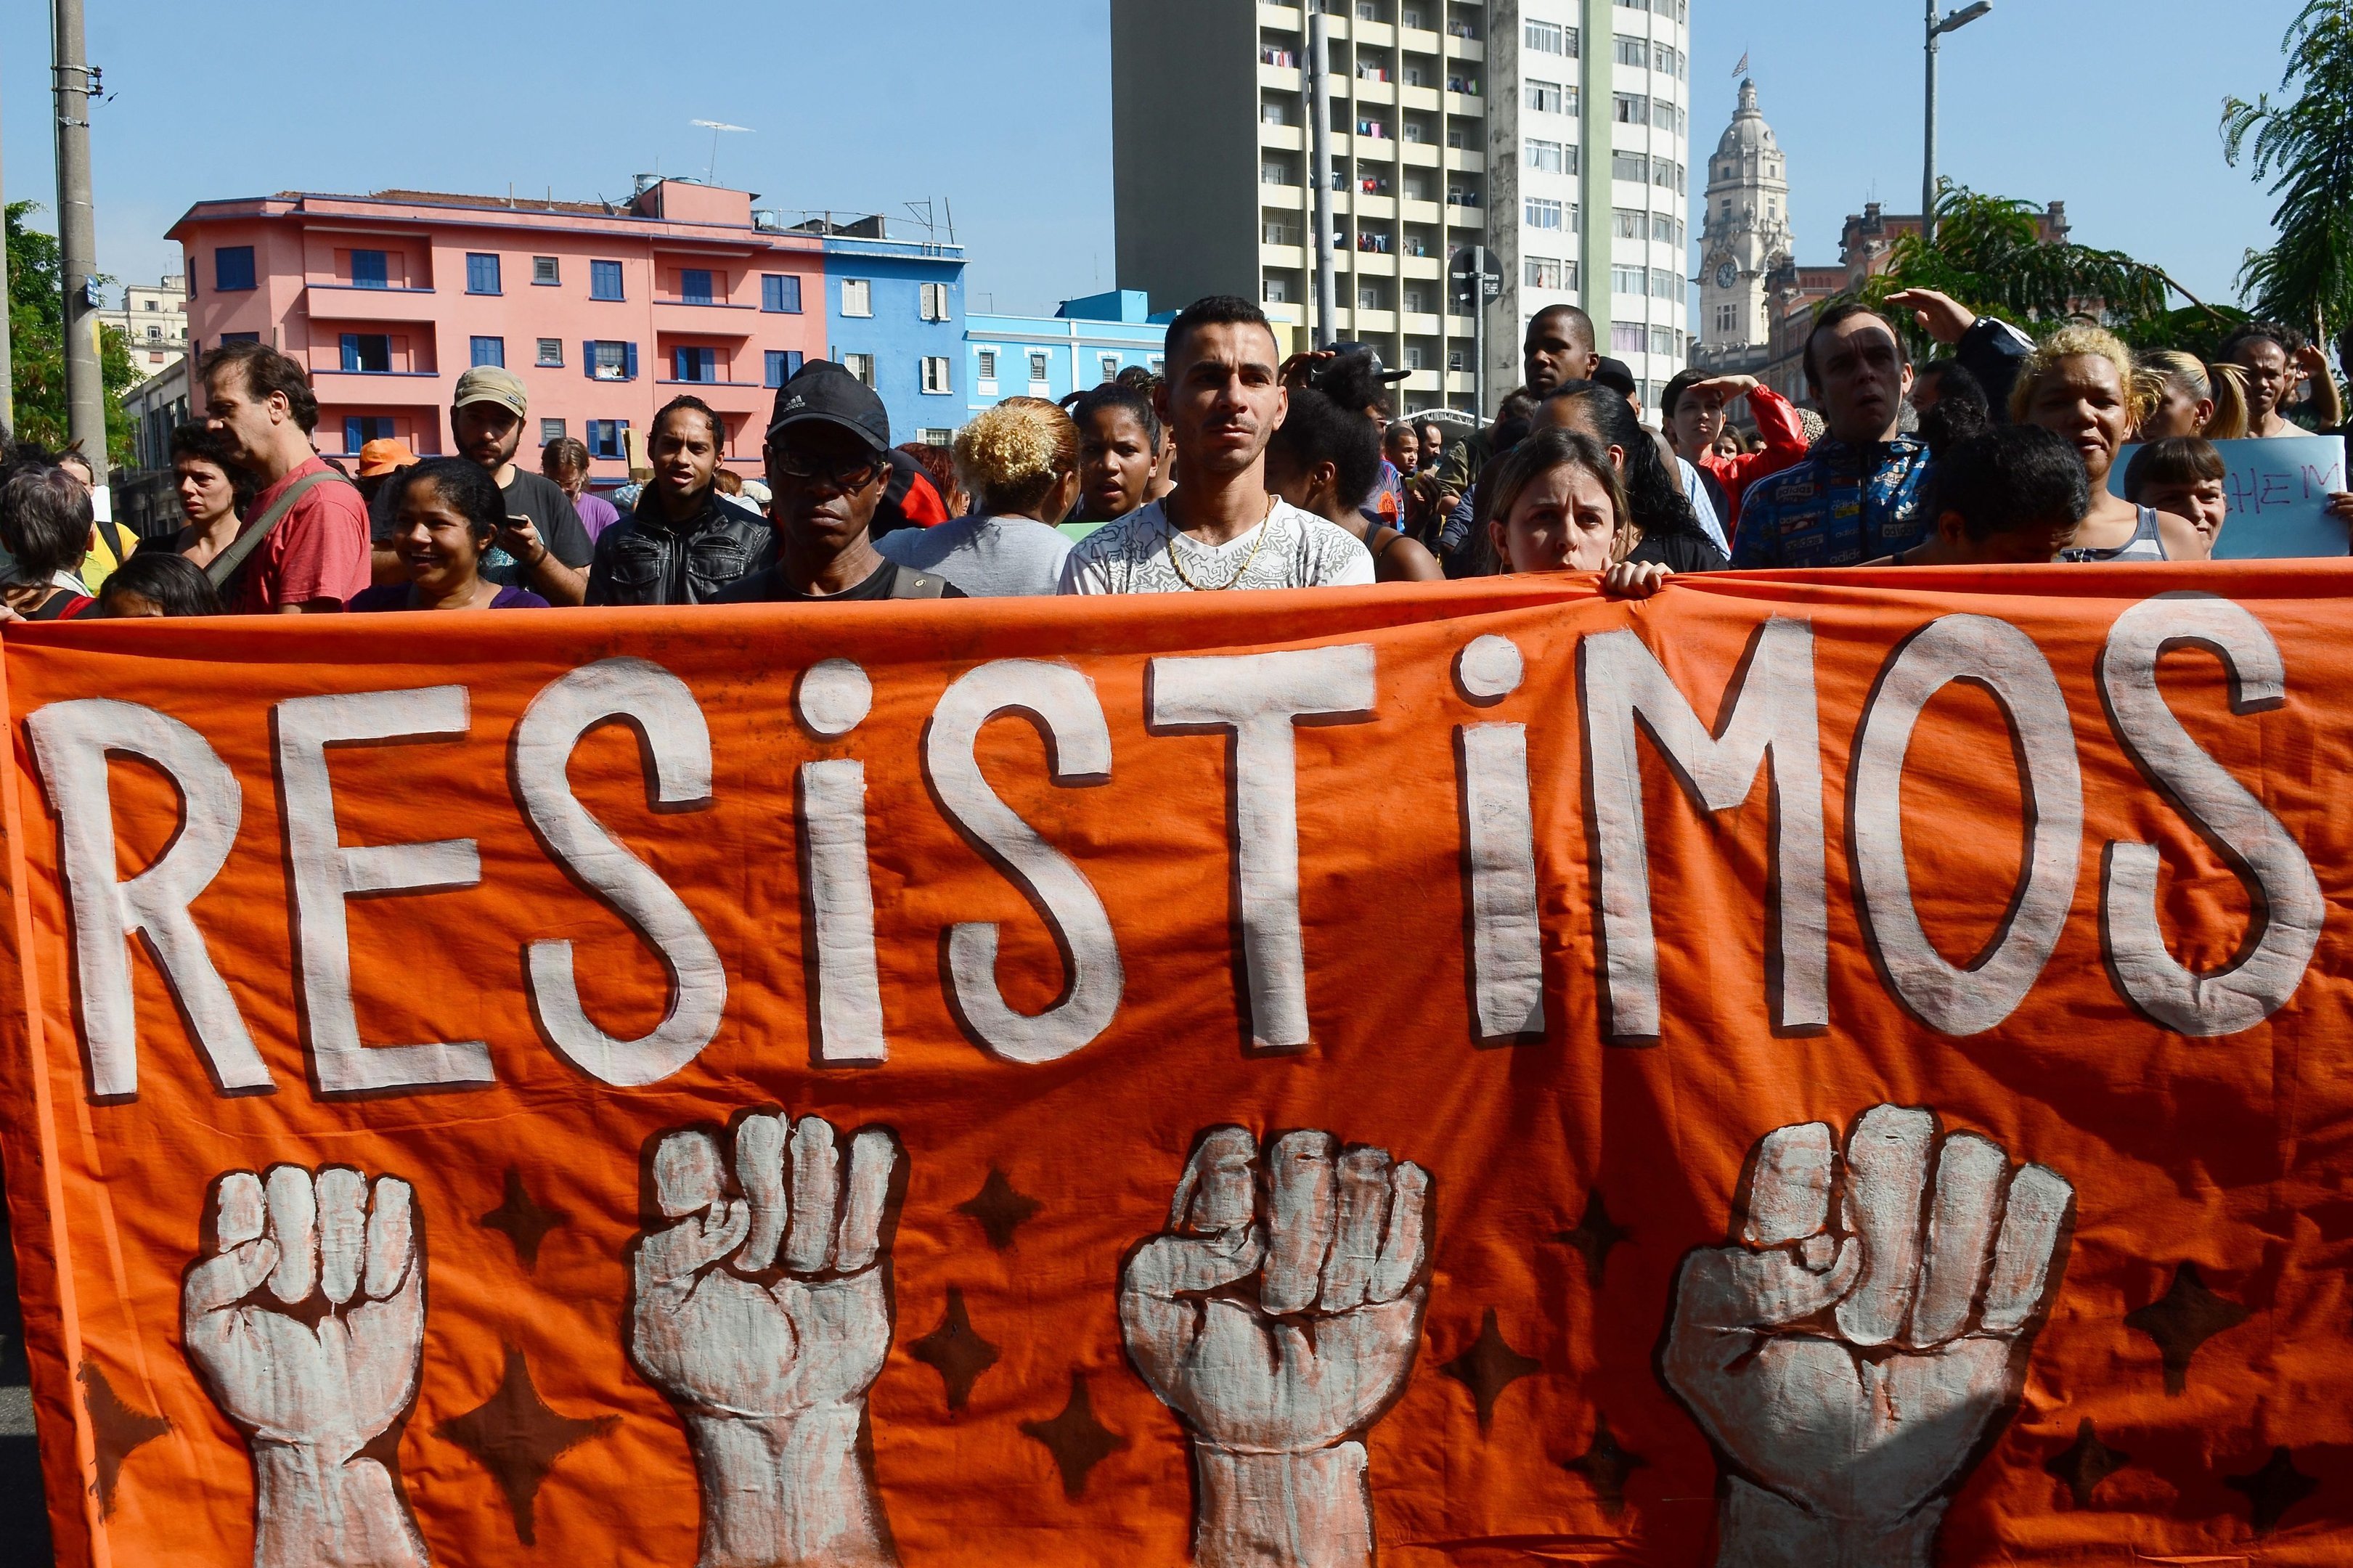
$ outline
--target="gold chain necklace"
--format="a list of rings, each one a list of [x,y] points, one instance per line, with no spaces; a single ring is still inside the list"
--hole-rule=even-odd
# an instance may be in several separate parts
[[[1267,514],[1259,526],[1258,537],[1241,564],[1226,584],[1215,585],[1206,589],[1189,577],[1175,548],[1175,540],[1180,531],[1170,521],[1171,532],[1166,542],[1166,550],[1171,566],[1187,589],[1192,591],[1226,591],[1237,587],[1254,562],[1264,543],[1271,522],[1273,508],[1271,499]]]

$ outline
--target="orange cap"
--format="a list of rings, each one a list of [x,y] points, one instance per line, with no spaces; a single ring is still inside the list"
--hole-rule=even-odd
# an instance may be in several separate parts
[[[360,449],[358,477],[375,479],[422,461],[402,440],[386,438],[367,441]]]

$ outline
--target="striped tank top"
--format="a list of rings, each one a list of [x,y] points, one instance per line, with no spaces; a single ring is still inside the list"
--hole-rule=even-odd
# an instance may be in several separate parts
[[[2126,542],[2114,548],[2071,547],[2060,551],[2058,560],[2067,563],[2092,563],[2120,562],[2165,561],[2169,559],[2158,531],[2157,513],[2151,508],[2140,507],[2137,510],[2137,523],[2135,533]]]

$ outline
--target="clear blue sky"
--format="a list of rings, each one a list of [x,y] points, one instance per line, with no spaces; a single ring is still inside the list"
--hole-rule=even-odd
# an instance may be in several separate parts
[[[781,207],[871,210],[946,197],[971,259],[972,306],[1038,311],[1113,281],[1107,7],[1103,0],[709,0],[686,7],[609,0],[419,0],[372,14],[274,0],[202,5],[149,0],[89,0],[90,52],[114,98],[93,116],[101,268],[123,279],[153,279],[176,261],[162,233],[193,200],[300,188],[355,192],[387,186],[616,195],[640,169],[702,174],[712,150],[697,117],[754,128],[721,140],[717,175]],[[2221,159],[2216,127],[2222,96],[2276,88],[2289,0],[1997,0],[1995,13],[1947,41],[1941,165],[1951,177],[2007,195],[2066,200],[2078,239],[2158,262],[2200,293],[2227,298],[2243,249],[2268,243],[2269,198]],[[1694,150],[1704,159],[1735,101],[1731,68],[1745,50],[1789,164],[1801,261],[1833,260],[1840,221],[1874,195],[1900,212],[1917,208],[1921,17],[1909,0],[1694,0]],[[0,0],[0,174],[9,196],[53,202],[44,0]]]

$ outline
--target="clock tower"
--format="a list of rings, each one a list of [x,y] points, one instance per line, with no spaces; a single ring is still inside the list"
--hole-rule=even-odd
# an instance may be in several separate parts
[[[1747,356],[1724,354],[1721,351],[1769,343],[1770,329],[1766,311],[1767,274],[1792,256],[1784,156],[1760,111],[1753,79],[1742,79],[1737,109],[1709,162],[1701,228],[1701,346],[1719,351],[1709,358],[1728,361]]]

